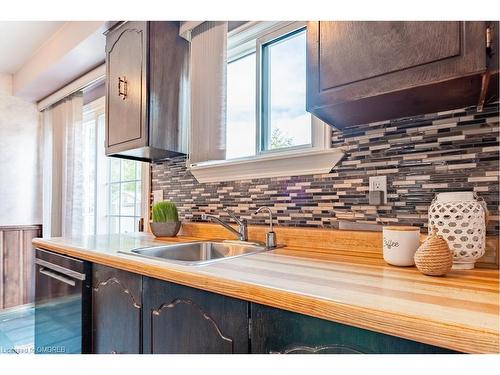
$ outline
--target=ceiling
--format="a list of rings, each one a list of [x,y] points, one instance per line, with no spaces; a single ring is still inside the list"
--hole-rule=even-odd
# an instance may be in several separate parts
[[[58,30],[64,25],[65,21],[0,21],[0,55],[0,73],[12,74],[16,73],[45,42]]]

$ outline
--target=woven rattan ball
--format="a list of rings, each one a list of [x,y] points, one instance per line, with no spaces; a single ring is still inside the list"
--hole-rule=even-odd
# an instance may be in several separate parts
[[[453,255],[445,239],[441,236],[436,234],[436,230],[434,227],[430,235],[423,244],[419,247],[414,256],[415,263],[418,270],[425,275],[434,276],[443,276],[451,270],[453,263]]]

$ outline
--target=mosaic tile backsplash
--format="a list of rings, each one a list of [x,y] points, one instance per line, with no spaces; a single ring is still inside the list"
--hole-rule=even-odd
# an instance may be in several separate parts
[[[343,147],[345,155],[329,174],[268,178],[216,183],[199,183],[187,169],[185,157],[179,157],[163,162],[152,164],[152,190],[163,190],[165,198],[177,203],[181,219],[200,222],[202,212],[227,216],[222,210],[228,208],[245,218],[252,224],[263,224],[267,222],[265,215],[255,217],[251,215],[256,208],[263,205],[272,207],[278,225],[310,227],[333,227],[336,220],[346,220],[364,223],[393,223],[417,225],[423,228],[427,226],[427,211],[435,193],[451,191],[475,191],[486,200],[491,217],[488,226],[488,235],[499,235],[499,102],[486,106],[482,112],[477,112],[475,107],[348,127],[340,131],[332,130],[332,147]],[[374,175],[386,175],[388,187],[388,204],[378,207],[369,205],[367,196],[369,177]]]

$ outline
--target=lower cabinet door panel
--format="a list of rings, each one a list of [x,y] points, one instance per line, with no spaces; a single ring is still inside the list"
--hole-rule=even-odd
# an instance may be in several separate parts
[[[94,263],[93,267],[92,298],[92,352],[98,354],[138,354],[142,352],[141,326],[142,296],[142,276],[124,271],[100,265]]]
[[[359,354],[364,353],[369,354],[412,353],[454,353],[453,351],[371,331],[307,316],[300,314],[251,303],[251,349],[252,353],[311,354]]]
[[[184,353],[203,354],[215,354],[248,353],[249,349],[248,326],[248,302],[208,292],[150,278],[144,277],[144,304],[143,317],[144,353],[159,353],[180,354]]]
[[[457,353],[450,350],[308,316],[237,299],[94,264],[93,268],[92,295],[92,353],[229,354],[235,353],[278,354],[395,354]]]

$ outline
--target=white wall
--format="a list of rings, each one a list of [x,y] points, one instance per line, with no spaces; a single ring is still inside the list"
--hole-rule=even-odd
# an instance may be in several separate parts
[[[12,85],[13,79],[12,75],[0,73],[0,95],[11,95],[12,93]]]
[[[39,123],[39,115],[35,104],[12,96],[12,76],[0,74],[0,226],[11,225],[19,225],[40,224],[42,220],[41,203],[41,165],[40,161],[41,129]]]
[[[89,71],[102,64],[105,59],[105,39],[104,32],[110,23],[102,21],[68,21],[62,27],[47,40],[13,76],[13,93],[18,97],[31,101],[39,101]]]

